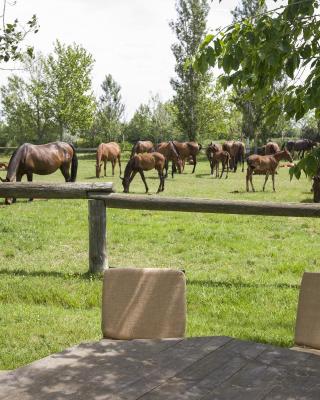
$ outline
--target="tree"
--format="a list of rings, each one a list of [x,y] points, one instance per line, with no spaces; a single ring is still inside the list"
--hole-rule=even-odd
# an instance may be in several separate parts
[[[95,120],[96,132],[96,137],[101,142],[119,141],[122,131],[122,125],[121,118],[123,117],[125,106],[122,102],[122,98],[120,93],[121,87],[113,78],[111,74],[108,74],[103,82],[101,86],[103,93],[100,97]]]
[[[249,88],[247,97],[256,96],[262,100],[274,82],[279,80],[284,76],[289,79],[289,84],[284,93],[280,93],[265,101],[269,120],[275,120],[282,110],[279,106],[283,101],[284,106],[283,110],[288,118],[301,119],[309,110],[314,110],[316,118],[320,119],[320,20],[318,16],[319,0],[306,0],[302,1],[288,0],[287,4],[265,13],[238,21],[221,30],[215,35],[207,35],[200,47],[200,51],[195,59],[194,66],[196,70],[206,72],[209,66],[219,65],[225,71],[222,81],[225,87],[232,85],[238,88],[244,86]],[[290,170],[290,174],[300,178],[302,170],[309,176],[314,176],[314,201],[320,201],[320,164],[319,149],[316,149],[296,166]]]
[[[91,88],[91,79],[90,75],[94,62],[92,56],[82,47],[75,44],[67,46],[56,41],[53,55],[49,55],[46,65],[46,69],[50,83],[49,91],[48,95],[51,100],[51,106],[54,113],[54,118],[59,128],[59,135],[61,141],[67,132],[71,134],[83,133],[88,130],[92,124],[95,107],[95,103]]]
[[[209,82],[209,74],[202,75],[193,69],[191,64],[186,62],[195,55],[200,44],[204,37],[206,30],[206,19],[209,11],[208,0],[176,0],[177,21],[170,21],[170,26],[176,35],[179,42],[172,45],[172,49],[176,62],[175,70],[177,77],[171,80],[171,84],[175,92],[174,99],[174,103],[178,109],[177,118],[180,129],[190,140],[196,140],[197,136],[201,133],[200,118],[201,108]]]
[[[6,20],[6,15],[7,1],[3,0],[2,15],[1,14],[2,22],[2,27],[0,27],[0,62],[5,61],[3,62],[22,60],[25,54],[32,56],[33,54],[33,49],[30,45],[25,49],[22,48],[22,44],[27,35],[32,32],[37,33],[38,31],[38,24],[36,16],[34,14],[27,23],[26,22],[26,27],[22,28],[19,26],[19,22],[16,18],[13,22],[7,23]]]
[[[125,135],[127,139],[132,143],[134,143],[139,140],[153,140],[151,132],[151,112],[149,106],[142,103],[135,112],[132,118],[125,128]]]

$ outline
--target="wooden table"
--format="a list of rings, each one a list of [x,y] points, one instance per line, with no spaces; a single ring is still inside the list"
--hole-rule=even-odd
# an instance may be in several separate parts
[[[231,400],[236,399],[247,400],[256,399],[271,400],[320,399],[320,357],[314,355],[257,343],[237,340],[227,337],[201,337],[184,339],[117,341],[103,340],[99,342],[81,344],[8,373],[0,374],[0,399],[13,400],[37,399],[56,400],[68,399],[103,400],[138,399],[147,400],[174,399]]]

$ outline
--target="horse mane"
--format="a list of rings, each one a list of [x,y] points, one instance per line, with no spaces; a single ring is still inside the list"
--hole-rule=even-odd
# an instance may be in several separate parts
[[[20,145],[16,150],[15,150],[10,159],[9,162],[8,166],[6,179],[10,182],[16,177],[17,170],[19,166],[23,153],[27,146],[27,143]]]
[[[124,174],[124,178],[131,173],[132,170],[135,162],[135,159],[134,158],[130,158],[125,168]]]

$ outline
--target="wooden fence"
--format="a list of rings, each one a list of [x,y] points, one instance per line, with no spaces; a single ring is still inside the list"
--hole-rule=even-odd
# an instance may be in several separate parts
[[[59,199],[88,199],[89,239],[89,272],[98,274],[108,267],[107,254],[107,208],[115,208],[149,210],[212,213],[293,217],[320,217],[320,204],[283,203],[215,200],[196,198],[175,198],[155,196],[145,196],[115,193],[113,183],[64,183],[60,184],[54,183],[0,183],[0,197],[7,197]]]

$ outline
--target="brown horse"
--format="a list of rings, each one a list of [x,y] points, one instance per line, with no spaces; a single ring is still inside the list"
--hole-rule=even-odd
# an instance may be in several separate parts
[[[242,173],[244,170],[245,150],[245,146],[242,142],[238,141],[226,141],[222,146],[223,150],[228,152],[230,156],[230,168],[236,173],[237,169],[238,162],[242,163]]]
[[[181,174],[183,165],[182,160],[178,151],[173,141],[168,141],[170,142],[162,142],[157,145],[155,150],[160,153],[164,155],[166,159],[165,167],[166,173],[165,172],[165,177],[166,179],[168,175],[169,161],[172,161],[172,178],[174,177],[174,173],[176,170],[176,166],[178,169],[179,174]]]
[[[265,155],[275,154],[276,153],[280,151],[280,149],[279,145],[275,142],[268,142],[265,146]]]
[[[174,144],[182,160],[183,164],[183,168],[184,170],[185,160],[190,158],[191,156],[193,163],[193,168],[192,173],[196,172],[195,171],[196,166],[197,162],[196,157],[197,155],[200,151],[202,147],[201,144],[199,144],[193,141],[189,142],[183,142],[173,141]]]
[[[144,153],[144,152],[149,153],[154,152],[154,144],[150,141],[137,141],[133,147],[132,149],[130,158],[132,158],[135,154]]]
[[[208,147],[206,150],[206,154],[210,164],[211,171],[211,175],[213,175],[213,171],[215,167],[216,171],[216,178],[219,177],[219,164],[221,161],[222,167],[222,171],[220,177],[221,180],[223,173],[227,168],[226,178],[228,178],[229,168],[230,156],[228,152],[222,150],[222,146],[220,144],[216,144],[212,142]]]
[[[272,155],[258,156],[260,155],[253,155],[249,156],[247,160],[248,166],[246,178],[246,190],[249,191],[249,180],[251,184],[252,190],[255,191],[252,181],[252,174],[261,174],[266,176],[265,181],[263,187],[263,192],[265,189],[266,183],[270,174],[272,175],[273,191],[275,191],[274,176],[280,160],[282,159],[287,161],[292,162],[292,157],[288,150],[284,150],[276,153]]]
[[[110,142],[108,143],[102,143],[98,146],[96,154],[96,177],[98,178],[100,177],[101,167],[103,162],[104,164],[104,176],[106,176],[106,169],[107,161],[111,161],[112,169],[112,175],[114,175],[114,170],[116,162],[116,160],[118,160],[120,172],[120,176],[121,174],[121,159],[120,161],[121,154],[121,150],[119,145],[115,142]]]
[[[54,173],[59,168],[66,182],[75,182],[77,173],[78,163],[75,148],[70,144],[63,142],[55,142],[41,145],[35,145],[27,143],[20,146],[13,154],[10,159],[6,177],[2,182],[11,182],[15,181],[20,182],[25,173],[29,182],[33,181],[33,173],[41,175],[46,175]],[[6,198],[6,204],[11,204],[10,200]],[[69,172],[70,164],[71,166],[71,176]],[[16,202],[14,198],[12,202]]]
[[[125,193],[128,193],[130,184],[138,171],[146,188],[146,194],[149,191],[143,171],[148,171],[154,169],[158,171],[160,182],[159,187],[157,193],[164,190],[164,183],[165,179],[164,175],[165,159],[164,155],[158,152],[153,152],[151,153],[135,154],[128,162],[125,169],[124,176],[122,179],[123,188]]]

